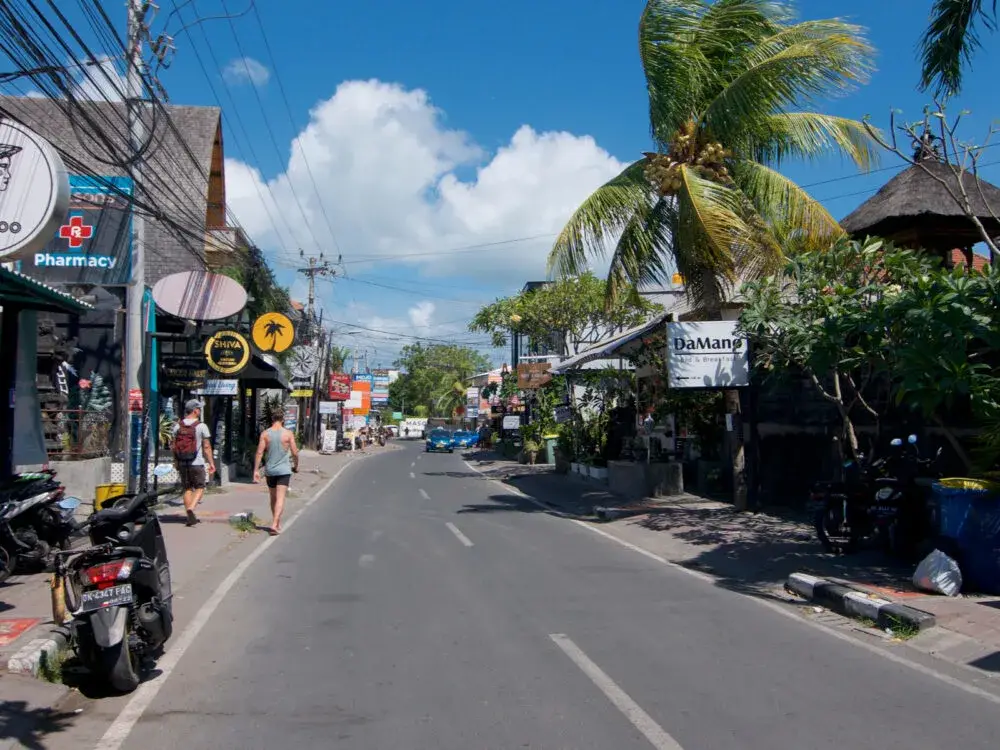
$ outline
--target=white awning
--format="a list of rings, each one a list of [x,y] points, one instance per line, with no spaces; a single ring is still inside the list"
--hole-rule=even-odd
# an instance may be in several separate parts
[[[553,366],[551,371],[554,375],[576,370],[584,369],[583,366],[595,360],[604,359],[619,355],[628,345],[666,323],[674,313],[663,313],[639,326],[629,329],[618,336],[596,345]]]

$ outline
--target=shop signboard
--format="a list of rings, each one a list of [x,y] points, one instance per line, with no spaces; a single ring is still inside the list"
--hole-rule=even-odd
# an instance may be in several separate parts
[[[278,353],[285,351],[291,346],[294,340],[294,327],[288,317],[278,312],[268,312],[257,318],[252,326],[251,335],[254,344],[260,351]]]
[[[519,430],[521,423],[521,419],[519,415],[504,415],[502,423],[502,430]]]
[[[337,449],[337,431],[335,430],[327,429],[323,431],[323,438],[321,452],[326,453],[334,453]]]
[[[533,362],[531,363],[520,363],[517,367],[517,385],[519,389],[524,390],[539,389],[551,381],[552,377],[550,373],[551,363],[547,362]]]
[[[344,373],[331,373],[329,377],[328,388],[328,398],[333,401],[345,401],[350,398],[351,388],[351,381],[350,376]]]
[[[284,405],[284,427],[289,430],[296,432],[299,409],[298,405],[293,403]]]
[[[242,334],[232,330],[223,330],[217,332],[208,338],[204,349],[208,365],[216,372],[226,375],[235,375],[245,369],[249,362],[251,353],[250,344]]]
[[[318,407],[318,413],[321,415],[334,415],[337,413],[339,406],[339,402],[331,401],[320,401]]]
[[[477,419],[479,414],[480,404],[480,389],[477,387],[469,387],[466,391],[466,416],[470,419]]]
[[[204,357],[166,358],[170,355],[164,355],[164,360],[160,369],[161,386],[165,389],[180,389],[192,391],[204,388],[208,377],[209,369]]]
[[[290,396],[292,398],[312,398],[314,394],[314,389],[299,389],[291,391]]]
[[[378,369],[373,372],[372,379],[372,403],[377,404],[384,404],[388,402],[389,396],[390,372],[386,369]]]
[[[24,261],[21,271],[32,271],[33,253],[44,248],[61,226],[65,224],[70,202],[70,184],[65,167],[58,154],[48,141],[22,124],[10,119],[0,119],[0,262]]]
[[[133,188],[132,180],[127,177],[70,175],[69,180],[70,199],[66,219],[50,234],[46,245],[21,261],[21,272],[48,283],[77,283],[116,286],[126,285],[131,278],[132,224],[130,205]]]
[[[682,389],[725,389],[745,387],[749,385],[749,361],[747,341],[736,333],[737,321],[703,321],[703,322],[667,323],[667,353],[668,387]]]
[[[234,379],[212,379],[206,381],[204,387],[192,391],[193,395],[210,397],[217,396],[238,396],[238,380]]]

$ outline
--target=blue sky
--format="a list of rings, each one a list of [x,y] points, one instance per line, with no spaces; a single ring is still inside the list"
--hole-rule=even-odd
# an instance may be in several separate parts
[[[635,43],[642,0],[610,0],[485,3],[391,0],[349,3],[263,0],[235,20],[209,20],[179,32],[195,20],[247,9],[246,0],[165,0],[152,29],[176,35],[177,58],[161,78],[175,103],[223,106],[229,207],[273,259],[281,277],[302,298],[305,289],[293,271],[299,249],[344,257],[348,278],[319,284],[326,318],[391,333],[359,332],[342,340],[373,350],[372,358],[388,363],[401,343],[414,336],[473,342],[482,340],[464,331],[464,321],[480,304],[544,274],[544,257],[555,231],[587,192],[649,147],[644,83]],[[916,49],[932,0],[799,2],[803,17],[840,15],[866,27],[879,56],[871,84],[822,108],[832,113],[858,118],[870,113],[876,125],[886,125],[890,106],[915,120],[929,98],[917,92]],[[786,174],[812,190],[837,218],[845,216],[901,167],[895,156],[883,156],[883,171],[865,177],[836,159],[785,166]],[[972,110],[963,132],[971,139],[982,139],[997,111],[993,96],[1000,59],[995,42],[978,52],[961,98],[950,106]],[[1000,183],[1000,165],[985,168],[985,177]],[[118,3],[106,2],[107,12],[120,15]]]

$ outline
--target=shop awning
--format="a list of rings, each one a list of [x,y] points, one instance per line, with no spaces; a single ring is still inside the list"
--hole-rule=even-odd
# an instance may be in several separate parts
[[[61,313],[78,314],[93,309],[91,305],[76,299],[68,294],[15,271],[0,266],[0,306],[8,306],[34,310]]]
[[[288,381],[277,366],[260,355],[254,353],[247,367],[239,373],[239,378],[242,388],[278,388],[288,391],[292,390]]]
[[[663,313],[643,324],[627,330],[618,336],[588,349],[553,366],[550,372],[557,374],[584,369],[587,364],[597,360],[626,355],[631,347],[629,345],[661,326],[673,317],[673,313]]]

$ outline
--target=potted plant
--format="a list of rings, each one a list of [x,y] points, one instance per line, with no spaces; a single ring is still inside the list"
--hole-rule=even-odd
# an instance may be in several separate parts
[[[590,478],[600,481],[607,481],[608,477],[608,472],[606,460],[600,457],[596,457],[588,468],[588,473]]]
[[[540,449],[540,445],[535,439],[529,439],[524,442],[523,449],[523,454],[526,458],[529,465],[533,465],[536,463],[537,455]]]

